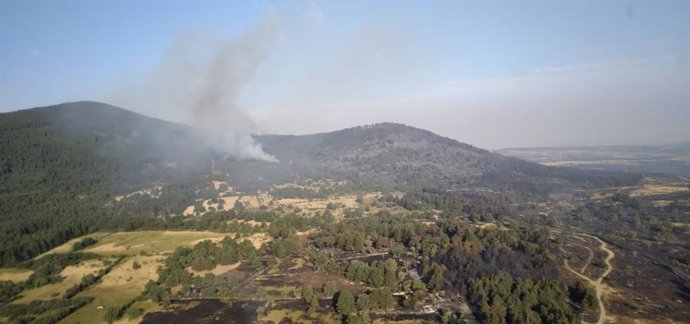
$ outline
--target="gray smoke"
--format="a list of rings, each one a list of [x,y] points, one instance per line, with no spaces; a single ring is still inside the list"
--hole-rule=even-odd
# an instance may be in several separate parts
[[[141,83],[127,85],[116,94],[114,100],[119,104],[159,118],[189,123],[208,131],[214,148],[222,152],[241,159],[255,159],[267,161],[277,161],[274,157],[266,154],[251,135],[256,129],[255,125],[238,105],[238,98],[244,86],[250,82],[255,72],[266,56],[278,33],[276,18],[269,13],[260,23],[244,31],[239,37],[230,39],[214,39],[198,34],[189,34],[178,37],[170,47],[157,69]]]

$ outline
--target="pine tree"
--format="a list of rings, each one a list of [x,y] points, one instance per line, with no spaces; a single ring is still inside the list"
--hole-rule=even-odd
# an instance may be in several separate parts
[[[355,305],[355,301],[353,295],[347,290],[341,290],[337,297],[336,308],[338,313],[342,315],[346,315],[352,313],[356,311]]]

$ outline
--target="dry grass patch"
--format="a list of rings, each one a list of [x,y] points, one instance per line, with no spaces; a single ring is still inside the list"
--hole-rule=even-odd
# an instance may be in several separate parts
[[[244,240],[249,240],[255,248],[256,249],[260,249],[263,244],[271,241],[272,239],[268,234],[264,233],[256,233],[249,236],[240,238],[236,241],[241,242]]]
[[[227,265],[217,265],[214,269],[210,270],[200,271],[195,271],[190,267],[187,268],[187,271],[196,276],[203,277],[207,274],[211,273],[217,276],[233,270],[234,270],[240,266],[241,262],[238,262],[233,264]]]
[[[248,224],[248,225],[260,227],[261,226],[268,226],[272,223],[269,222],[266,222],[250,220],[234,219],[227,222],[233,223],[244,224]]]
[[[110,235],[112,233],[100,232],[96,232],[79,237],[73,239],[38,256],[34,259],[38,259],[46,255],[60,253],[68,253],[73,251],[73,245],[78,242],[88,237],[95,238],[93,239],[99,240],[106,236]]]
[[[154,186],[155,187],[142,189],[128,194],[124,195],[115,196],[115,202],[119,202],[126,198],[136,195],[148,196],[154,198],[158,198],[160,197],[160,193],[164,186],[160,185],[156,185]]]
[[[227,234],[204,231],[139,231],[135,232],[122,232],[114,233],[103,238],[93,246],[86,249],[83,251],[105,255],[117,255],[121,254],[134,255],[142,253],[154,254],[174,251],[178,246],[191,246],[202,240],[208,239],[217,240],[222,240]]]
[[[660,185],[658,184],[646,184],[630,191],[629,195],[632,197],[636,197],[657,195],[672,194],[672,193],[689,191],[687,186]]]
[[[229,185],[230,184],[225,181],[219,181],[215,180],[211,182],[215,190],[219,191],[221,186],[222,185],[223,185],[227,186],[227,190],[224,192],[232,192],[236,189]]]
[[[316,212],[323,212],[328,210],[328,205],[332,204],[338,207],[336,210],[331,211],[335,217],[342,216],[342,208],[359,208],[363,206],[357,202],[357,195],[343,195],[339,196],[334,196],[323,199],[310,199],[286,198],[273,200],[273,209],[282,208],[282,209],[297,208],[301,209],[301,214],[306,215]],[[364,202],[369,203],[379,199],[381,195],[380,193],[368,193],[362,196]]]
[[[184,215],[182,216],[190,216],[194,215],[195,206],[193,205],[186,207],[182,214]]]
[[[669,200],[654,200],[656,201],[652,201],[653,206],[659,208],[667,207],[673,203],[673,201]]]
[[[301,324],[318,323],[333,324],[342,323],[338,317],[331,314],[315,314],[307,319],[302,318],[307,314],[303,311],[288,309],[274,309],[269,311],[266,315],[262,315],[259,320],[260,323],[281,323],[282,319],[286,318],[290,319],[290,323],[297,323]],[[318,318],[316,320],[310,319],[314,317]]]
[[[287,270],[298,270],[304,267],[306,263],[306,262],[304,259],[300,258],[295,258],[293,261],[293,265]]]
[[[61,323],[102,323],[104,314],[109,307],[118,307],[128,302],[142,293],[145,288],[146,283],[150,280],[158,280],[157,268],[163,263],[164,256],[134,256],[124,260],[106,275],[102,277],[100,282],[94,285],[77,295],[79,297],[91,296],[95,298],[93,302],[79,309],[68,317],[61,321]],[[138,262],[142,266],[135,270],[132,265],[134,261]],[[99,306],[104,306],[100,309],[99,310]]]
[[[17,304],[28,303],[35,300],[47,300],[59,297],[68,289],[72,287],[81,281],[82,277],[88,274],[93,274],[106,267],[101,260],[87,260],[76,266],[69,266],[64,269],[63,270],[60,275],[64,277],[63,281],[58,283],[50,284],[36,288],[30,289],[21,293],[22,297],[12,302],[12,303]]]
[[[28,269],[8,268],[2,268],[0,271],[0,281],[8,281],[19,282],[24,281],[30,277],[33,271]]]

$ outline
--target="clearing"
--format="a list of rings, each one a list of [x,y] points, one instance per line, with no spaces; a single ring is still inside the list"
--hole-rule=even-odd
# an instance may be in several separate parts
[[[96,323],[103,322],[103,318],[105,313],[109,307],[118,307],[127,303],[139,295],[144,291],[146,283],[150,280],[156,280],[158,276],[157,269],[162,263],[165,257],[161,256],[134,256],[124,260],[114,268],[97,283],[75,296],[80,297],[90,296],[95,298],[93,302],[79,309],[61,321],[61,323]],[[138,269],[133,269],[133,261],[137,262],[142,266]]]
[[[214,269],[210,270],[200,271],[196,271],[189,267],[187,269],[188,272],[195,276],[198,276],[203,278],[205,275],[210,273],[216,276],[220,275],[233,270],[237,269],[241,264],[241,262],[237,262],[237,263],[226,265],[217,265]]]
[[[629,195],[632,197],[649,196],[661,195],[672,194],[672,193],[688,191],[688,187],[679,185],[665,184],[647,183],[640,187],[634,189],[630,191]]]
[[[19,282],[24,281],[29,278],[33,271],[28,269],[10,268],[2,268],[0,271],[0,281],[8,281]]]
[[[46,285],[21,292],[22,297],[12,302],[14,304],[19,304],[28,303],[35,300],[48,300],[57,298],[68,289],[79,283],[84,275],[89,274],[93,274],[106,267],[101,260],[87,260],[76,266],[68,266],[60,273],[64,278],[64,280],[60,282]]]
[[[135,232],[121,232],[113,233],[104,237],[94,245],[83,250],[85,252],[89,252],[104,255],[134,255],[142,253],[154,254],[174,251],[179,246],[191,246],[204,239],[221,240],[226,236],[232,235],[228,233],[224,234],[215,232],[201,231],[137,231]]]
[[[124,232],[106,233],[102,232],[91,234],[74,239],[43,254],[37,258],[49,254],[71,252],[73,244],[87,237],[92,237],[98,240],[97,243],[80,251],[93,253],[107,256],[147,254],[155,254],[171,252],[175,250],[178,246],[192,246],[204,240],[211,240],[217,243],[226,237],[234,238],[236,233],[222,233],[206,231],[135,231],[133,232]],[[270,237],[264,233],[260,233],[241,238],[251,241],[257,249],[264,243],[270,240]]]
[[[46,255],[60,253],[68,253],[73,251],[73,245],[78,242],[88,237],[95,238],[93,239],[99,240],[106,236],[112,234],[105,232],[96,232],[79,237],[73,239],[38,256],[34,259],[39,259]]]

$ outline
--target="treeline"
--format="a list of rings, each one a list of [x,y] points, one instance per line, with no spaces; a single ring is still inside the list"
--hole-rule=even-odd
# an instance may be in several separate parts
[[[73,299],[64,298],[45,300],[37,300],[27,304],[8,304],[0,306],[0,316],[9,318],[10,323],[29,323],[52,324],[56,323],[78,309],[92,302],[95,297],[82,297]]]
[[[356,260],[352,261],[345,271],[345,276],[350,280],[354,282],[362,282],[373,287],[378,288],[386,286],[389,287],[397,287],[398,283],[398,267],[395,261],[391,259],[384,261],[375,261],[371,266],[363,262]]]
[[[569,304],[567,292],[563,284],[556,280],[541,280],[536,283],[529,279],[520,279],[514,280],[507,272],[499,272],[493,275],[470,279],[468,295],[470,301],[477,311],[478,319],[484,323],[508,324],[545,323],[576,323],[577,315]]]
[[[62,298],[71,298],[92,285],[98,282],[101,278],[107,274],[117,265],[122,262],[125,257],[120,255],[116,260],[112,261],[108,260],[103,260],[106,265],[105,269],[101,269],[95,274],[88,274],[82,277],[81,281],[72,287],[65,291]]]
[[[285,216],[273,211],[233,210],[226,211],[210,212],[200,217],[192,218],[182,216],[164,217],[156,217],[153,213],[139,214],[124,214],[94,207],[79,201],[71,201],[65,205],[69,208],[62,208],[58,205],[53,206],[51,214],[38,211],[32,216],[10,221],[0,222],[0,232],[4,239],[4,244],[0,248],[0,265],[7,266],[15,266],[24,260],[28,260],[76,237],[98,231],[170,230],[209,230],[221,232],[254,233],[265,231],[267,227],[263,225],[255,226],[241,222],[233,222],[238,220],[262,222],[289,221],[299,229],[306,229],[306,224],[313,225],[315,221],[330,222],[334,221],[333,217],[318,217],[311,221],[292,214],[285,220]],[[78,248],[82,245],[87,242],[80,242]],[[29,204],[28,211],[33,211]]]
[[[330,299],[337,313],[341,315],[344,323],[370,323],[369,311],[384,311],[392,309],[397,305],[397,301],[391,289],[387,287],[373,289],[369,291],[355,296],[350,290],[342,288],[340,290],[334,282],[326,282],[319,291],[309,286],[305,287],[299,292],[302,299],[307,305],[307,314],[313,314],[317,312],[319,305],[319,297]]]
[[[72,248],[74,252],[75,251],[81,250],[97,243],[97,240],[91,237],[87,237],[78,242],[74,243]]]
[[[193,281],[193,277],[187,270],[188,267],[196,271],[210,270],[214,268],[218,265],[227,265],[235,263],[241,260],[246,260],[255,265],[260,265],[260,260],[257,251],[249,240],[244,240],[238,243],[234,239],[226,238],[217,245],[209,240],[202,241],[191,248],[183,247],[178,247],[165,261],[165,267],[159,268],[159,277],[158,282],[170,287],[178,285],[190,285]]]
[[[15,282],[6,281],[0,282],[0,303],[4,305],[0,307],[0,316],[9,317],[11,323],[56,323],[76,310],[92,301],[93,297],[74,297],[80,292],[95,283],[125,257],[120,257],[113,261],[107,259],[103,261],[107,266],[99,271],[96,275],[88,274],[82,278],[80,282],[66,290],[64,294],[59,298],[43,301],[33,301],[28,304],[9,304],[11,300],[15,299],[20,292],[24,290],[62,281],[64,278],[59,275],[65,267],[77,265],[83,261],[101,257],[93,254],[72,252],[65,254],[52,254],[44,256],[38,259],[25,262],[21,265],[35,271],[28,279],[22,282]]]
[[[399,198],[389,194],[384,195],[380,200],[382,202],[395,204],[412,211],[438,210],[442,211],[444,216],[448,217],[459,216],[465,216],[472,221],[477,221],[490,222],[514,217],[518,214],[515,208],[517,200],[514,196],[496,193],[479,193],[444,191],[426,188],[424,189],[415,188],[407,191],[403,196]]]
[[[70,253],[66,254],[52,254],[44,256],[36,260],[25,261],[19,267],[34,270],[27,280],[20,282],[4,281],[0,281],[0,303],[5,303],[10,301],[16,297],[22,290],[39,287],[47,284],[59,282],[64,279],[59,275],[63,269],[68,266],[76,265],[83,261],[100,257],[94,254],[80,253]]]
[[[467,282],[465,278],[470,278],[493,274],[504,271],[518,278],[529,278],[533,280],[558,278],[556,251],[556,242],[550,241],[550,233],[548,229],[531,226],[518,226],[512,227],[508,230],[485,228],[449,223],[445,223],[444,230],[451,243],[447,246],[440,246],[440,251],[435,258],[440,263],[445,264],[448,268],[448,278],[451,284],[462,290]]]

